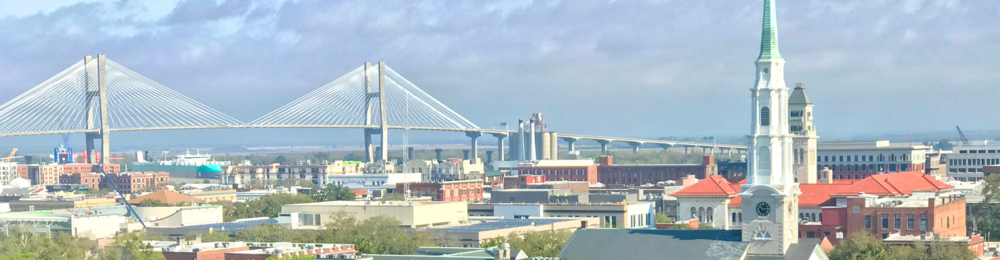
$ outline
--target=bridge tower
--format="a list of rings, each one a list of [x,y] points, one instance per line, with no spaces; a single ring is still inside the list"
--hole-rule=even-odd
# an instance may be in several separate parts
[[[86,127],[90,132],[85,133],[85,144],[87,151],[86,157],[87,159],[86,163],[98,163],[95,159],[96,154],[94,141],[101,138],[101,163],[107,163],[110,159],[110,135],[106,73],[106,60],[104,54],[98,54],[98,58],[96,62],[96,69],[92,69],[91,66],[94,62],[91,55],[86,55],[84,59],[85,75],[85,91]],[[100,126],[95,126],[96,115],[94,111],[99,107],[100,122]],[[94,108],[96,102],[98,107]],[[96,76],[96,83],[94,79]]]

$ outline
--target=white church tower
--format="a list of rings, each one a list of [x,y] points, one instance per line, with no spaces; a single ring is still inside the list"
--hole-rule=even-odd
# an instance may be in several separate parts
[[[776,7],[773,0],[764,0],[762,37],[760,54],[756,62],[756,77],[755,86],[751,90],[752,117],[748,148],[748,166],[747,183],[741,186],[742,210],[743,217],[742,230],[743,241],[750,243],[749,254],[783,256],[791,244],[798,243],[798,225],[797,218],[799,189],[793,171],[793,135],[790,133],[788,99],[789,92],[784,80],[784,61],[779,54],[776,14]]]

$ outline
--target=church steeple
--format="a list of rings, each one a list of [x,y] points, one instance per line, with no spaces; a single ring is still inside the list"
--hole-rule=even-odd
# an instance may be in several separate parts
[[[764,60],[765,59],[781,59],[778,42],[777,25],[776,8],[774,4],[774,0],[764,0],[763,20],[761,46],[761,51],[758,59]]]

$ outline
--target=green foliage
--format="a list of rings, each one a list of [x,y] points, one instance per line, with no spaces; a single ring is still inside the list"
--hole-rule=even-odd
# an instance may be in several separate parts
[[[97,255],[97,259],[102,260],[165,260],[164,256],[161,252],[153,250],[153,246],[143,243],[143,235],[140,233],[128,233],[116,236],[113,244],[101,250],[101,252]]]
[[[664,214],[662,213],[656,213],[655,216],[655,223],[673,223],[673,220],[672,220]]]
[[[35,255],[32,253],[14,253],[16,254],[5,255],[7,254],[1,255],[0,256],[0,260],[32,260],[36,259]]]
[[[8,235],[4,235],[0,232],[0,250],[7,259],[34,259],[45,260],[68,259],[85,259],[88,253],[96,244],[94,241],[84,238],[77,237],[64,233],[59,234],[53,237],[27,232],[27,226],[22,226],[18,227],[12,227],[12,232]]]
[[[838,245],[834,249],[829,256],[831,260],[883,260],[892,259],[893,256],[889,253],[883,242],[877,239],[868,233],[859,232],[850,235],[848,239],[839,241]]]
[[[860,232],[852,235],[847,239],[840,242],[829,255],[831,260],[935,260],[972,260],[977,258],[964,243],[947,242],[939,239],[930,241],[920,241],[915,243],[913,247],[907,246],[896,246],[889,248],[880,240],[866,233]]]
[[[571,236],[572,232],[565,230],[551,232],[549,231],[537,231],[511,234],[507,236],[488,239],[479,245],[484,248],[497,247],[504,243],[510,244],[511,248],[524,250],[527,255],[533,257],[552,257],[556,256]]]
[[[982,234],[991,236],[984,238],[988,240],[995,240],[1000,238],[1000,205],[997,204],[1000,203],[1000,175],[989,175],[985,178],[981,192],[983,199],[980,203],[974,204],[970,204],[970,212],[967,216],[968,227],[974,231],[979,230],[983,231]]]
[[[197,235],[201,235],[201,242],[227,242],[232,240],[228,233],[224,233],[213,231],[194,231],[185,235],[185,240],[193,240]]]
[[[226,203],[218,203],[223,205],[224,215],[224,221],[229,222],[237,219],[263,217],[275,218],[281,211],[281,205],[315,202],[310,197],[300,194],[286,194],[282,194],[266,195],[254,200],[246,202]]]
[[[209,179],[206,179],[201,182],[204,184],[209,184],[211,183]]]
[[[140,207],[167,207],[172,206],[158,200],[150,199],[149,199],[141,201],[138,205]]]
[[[294,230],[284,226],[271,224],[264,224],[243,229],[237,232],[236,240],[241,241],[270,242],[283,242],[306,243],[313,243],[317,242],[317,237],[319,233],[315,231],[303,230]]]
[[[331,217],[325,229],[320,235],[318,240],[325,243],[341,243],[354,244],[359,252],[370,254],[414,254],[420,246],[427,246],[434,245],[431,235],[425,231],[408,231],[401,227],[401,223],[396,219],[385,216],[378,216],[359,221],[355,218],[343,213],[338,213]]]
[[[353,201],[356,197],[354,193],[348,188],[343,186],[337,185],[328,185],[323,189],[317,190],[313,192],[310,196],[313,200],[318,201]]]

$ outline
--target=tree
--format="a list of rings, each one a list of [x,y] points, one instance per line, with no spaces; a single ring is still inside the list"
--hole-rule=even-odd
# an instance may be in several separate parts
[[[158,200],[152,199],[148,199],[141,201],[138,205],[138,206],[143,207],[166,207],[171,206]]]
[[[110,246],[106,247],[98,254],[97,259],[104,260],[165,260],[164,256],[161,252],[155,251],[151,245],[147,244],[142,241],[142,233],[134,232],[119,235],[115,237],[115,242]]]
[[[310,196],[313,200],[322,202],[323,201],[351,201],[355,200],[356,196],[349,188],[343,186],[337,185],[328,185],[323,189],[316,191]]]
[[[326,243],[343,243],[354,244],[359,252],[371,254],[414,254],[420,246],[434,245],[431,235],[425,231],[408,231],[400,227],[401,223],[396,219],[385,216],[378,216],[359,221],[343,212],[336,213],[327,221],[326,228],[318,237],[318,241]]]
[[[209,179],[206,179],[201,183],[205,184],[209,184],[211,183]]]
[[[394,194],[390,196],[386,196],[378,199],[378,201],[404,201],[406,196],[400,193],[394,193]]]
[[[993,174],[987,176],[984,180],[981,192],[983,199],[980,203],[970,205],[970,214],[967,215],[967,220],[970,228],[974,231],[981,230],[990,237],[986,237],[987,240],[996,239],[1000,236],[1000,208],[997,207],[1000,202],[1000,175]]]
[[[663,213],[656,213],[655,216],[655,223],[672,223],[673,221]]]
[[[851,235],[845,240],[841,240],[828,257],[832,260],[878,260],[893,259],[893,256],[887,250],[885,244],[868,233],[859,232]]]
[[[197,235],[201,235],[201,242],[227,242],[232,240],[228,233],[223,233],[219,232],[212,230],[214,231],[195,231],[188,233],[185,237],[186,240],[193,240]]]
[[[484,248],[497,247],[504,243],[508,243],[513,249],[519,249],[524,250],[527,255],[534,257],[552,257],[556,256],[571,236],[572,232],[564,229],[559,231],[537,231],[518,233],[514,233],[501,237],[497,237],[485,240],[480,246]]]
[[[933,147],[937,150],[951,150],[953,149],[953,145],[946,139],[943,139],[937,143],[938,144]]]
[[[310,197],[300,194],[292,194],[282,193],[280,194],[266,195],[256,199],[247,202],[225,203],[218,203],[223,206],[224,214],[224,221],[233,221],[237,219],[263,217],[275,218],[281,211],[281,206],[289,204],[294,204],[314,202]]]
[[[245,228],[237,232],[236,240],[241,241],[270,242],[282,242],[305,243],[314,243],[318,241],[319,232],[307,230],[294,230],[285,226],[270,224],[263,224],[261,225]]]
[[[10,227],[11,231],[9,235],[4,235],[0,232],[0,252],[9,259],[24,259],[24,257],[31,256],[27,259],[51,260],[64,259],[85,259],[88,252],[97,244],[93,241],[85,238],[76,237],[66,233],[61,233],[50,238],[48,235],[29,232],[33,227],[29,225],[22,225]]]
[[[274,163],[281,164],[286,164],[287,160],[285,156],[284,155],[280,155],[274,159]]]
[[[35,260],[36,256],[32,253],[14,253],[16,254],[6,255],[0,255],[0,260]]]
[[[276,258],[273,256],[267,258],[266,260],[315,260],[316,258],[315,256],[309,255],[298,255],[294,256],[285,258]]]

